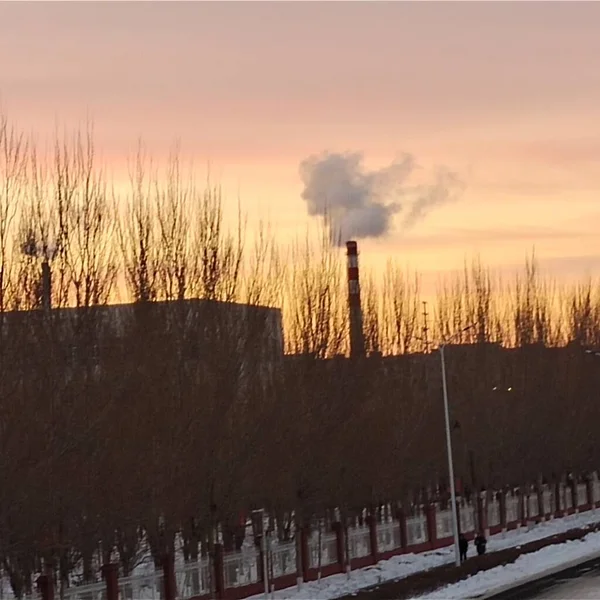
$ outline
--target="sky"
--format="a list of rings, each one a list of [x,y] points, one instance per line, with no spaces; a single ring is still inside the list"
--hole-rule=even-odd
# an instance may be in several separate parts
[[[441,204],[407,230],[399,213],[384,236],[359,240],[362,260],[375,267],[391,257],[414,269],[433,274],[461,268],[465,259],[478,254],[489,266],[510,270],[534,250],[544,269],[562,280],[599,272],[600,257],[600,2],[421,2],[0,2],[0,104],[12,120],[44,141],[58,127],[94,120],[98,152],[119,181],[125,179],[127,161],[141,136],[150,152],[163,157],[178,139],[184,156],[219,182],[234,204],[239,197],[251,220],[270,219],[282,241],[303,233],[319,217],[309,217],[298,166],[308,157],[325,153],[362,153],[366,169],[380,169],[406,153],[414,156],[417,180],[428,181],[440,167],[454,172],[463,185],[453,201]]]

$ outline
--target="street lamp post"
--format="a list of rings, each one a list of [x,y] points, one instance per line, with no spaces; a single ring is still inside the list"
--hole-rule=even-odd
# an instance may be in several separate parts
[[[458,525],[458,511],[455,484],[453,457],[451,433],[448,395],[445,356],[445,346],[459,335],[473,328],[477,324],[473,324],[458,332],[449,339],[442,342],[439,347],[441,366],[444,405],[448,468],[450,483],[453,534],[455,554],[455,562],[456,566],[460,566],[461,562],[460,555]]]
[[[445,357],[445,343],[439,346],[441,362],[444,408],[445,414],[445,423],[447,450],[448,467],[450,483],[451,498],[453,534],[455,550],[455,562],[456,566],[460,566],[461,562],[459,544],[458,521],[456,493],[454,471],[452,446],[449,411]]]

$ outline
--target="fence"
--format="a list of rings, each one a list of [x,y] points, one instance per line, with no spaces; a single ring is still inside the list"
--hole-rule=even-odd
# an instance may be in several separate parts
[[[432,504],[412,511],[409,517],[386,506],[375,512],[363,524],[344,528],[338,522],[327,528],[321,522],[316,530],[298,528],[296,540],[278,541],[266,536],[266,557],[259,546],[252,541],[243,545],[241,550],[224,553],[218,544],[212,559],[204,557],[175,569],[173,563],[167,563],[162,571],[146,575],[118,578],[117,565],[111,565],[112,585],[108,579],[103,583],[69,588],[63,591],[64,600],[203,600],[211,598],[237,600],[265,590],[263,575],[265,566],[269,590],[292,586],[298,578],[309,580],[377,562],[381,558],[403,553],[434,549],[452,543],[452,511]],[[568,486],[544,487],[531,492],[482,495],[473,504],[460,499],[458,514],[460,531],[470,538],[479,530],[495,530],[518,527],[529,519],[539,520],[576,511],[576,507],[593,509],[600,505],[600,482],[596,478],[589,484],[580,483],[574,488]]]
[[[538,517],[540,513],[539,508],[539,502],[537,493],[531,493],[528,497],[528,513],[527,515],[530,520]]]
[[[555,495],[552,490],[548,489],[548,486],[544,486],[543,494],[542,495],[544,506],[544,510],[546,515],[552,515],[556,513],[556,502]]]
[[[462,533],[467,534],[471,533],[475,531],[475,511],[473,506],[468,504],[463,504],[460,508],[460,528]]]
[[[308,543],[309,549],[309,568],[316,569],[323,566],[327,566],[338,562],[337,541],[338,537],[335,533],[329,532],[321,532],[320,539],[320,549],[321,553],[319,557],[319,535],[316,531]]]
[[[565,510],[569,510],[573,508],[573,498],[570,487],[563,487],[562,490],[562,496],[564,499],[564,508]]]
[[[588,504],[588,490],[586,484],[578,484],[576,488],[577,498],[577,506],[580,507],[584,506]]]
[[[121,577],[118,582],[119,600],[139,600],[143,598],[145,600],[160,600],[163,598],[164,582],[164,575],[161,571],[148,575]],[[82,593],[89,586],[81,586]]]
[[[383,554],[385,553],[392,552],[402,546],[402,540],[400,524],[398,521],[393,521],[380,524],[377,528],[377,548],[378,552]]]
[[[506,497],[506,523],[517,523],[519,520],[519,497],[512,494]]]
[[[448,538],[453,536],[453,529],[452,510],[448,509],[450,510],[436,511],[436,535],[437,539],[441,539]]]
[[[409,546],[418,546],[424,543],[428,542],[428,535],[426,519],[422,516],[414,516],[406,519],[407,541]]]
[[[349,528],[348,533],[348,551],[350,559],[357,559],[366,557],[371,554],[371,547],[370,538],[371,532],[370,527],[364,526],[359,526],[361,527]]]
[[[498,499],[494,497],[488,504],[487,517],[487,524],[490,528],[499,526],[501,523],[500,505]]]
[[[259,571],[261,567],[260,553],[256,547],[249,547],[237,552],[225,554],[222,561],[224,584],[226,588],[235,588],[247,586],[260,581]]]
[[[212,581],[211,570],[211,563],[209,557],[205,557],[196,562],[190,562],[185,565],[182,570],[176,572],[177,589],[182,597],[188,598],[210,594]]]
[[[297,571],[297,562],[296,543],[293,541],[289,542],[270,544],[269,561],[269,572],[271,580],[273,580],[290,575],[296,575]]]

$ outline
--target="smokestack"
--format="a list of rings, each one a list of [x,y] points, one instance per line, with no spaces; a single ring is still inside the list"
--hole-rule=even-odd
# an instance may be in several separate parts
[[[45,312],[49,312],[51,309],[51,272],[49,264],[46,260],[42,264],[42,307]]]
[[[350,353],[351,357],[361,357],[365,355],[365,344],[363,328],[363,320],[361,304],[358,261],[357,241],[349,241],[346,243],[347,251],[348,291],[348,297],[350,317]]]

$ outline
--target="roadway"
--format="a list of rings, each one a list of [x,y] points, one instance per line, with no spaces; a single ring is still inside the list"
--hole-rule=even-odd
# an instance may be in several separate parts
[[[493,600],[596,600],[600,600],[600,558],[578,566],[515,589],[493,596]]]

